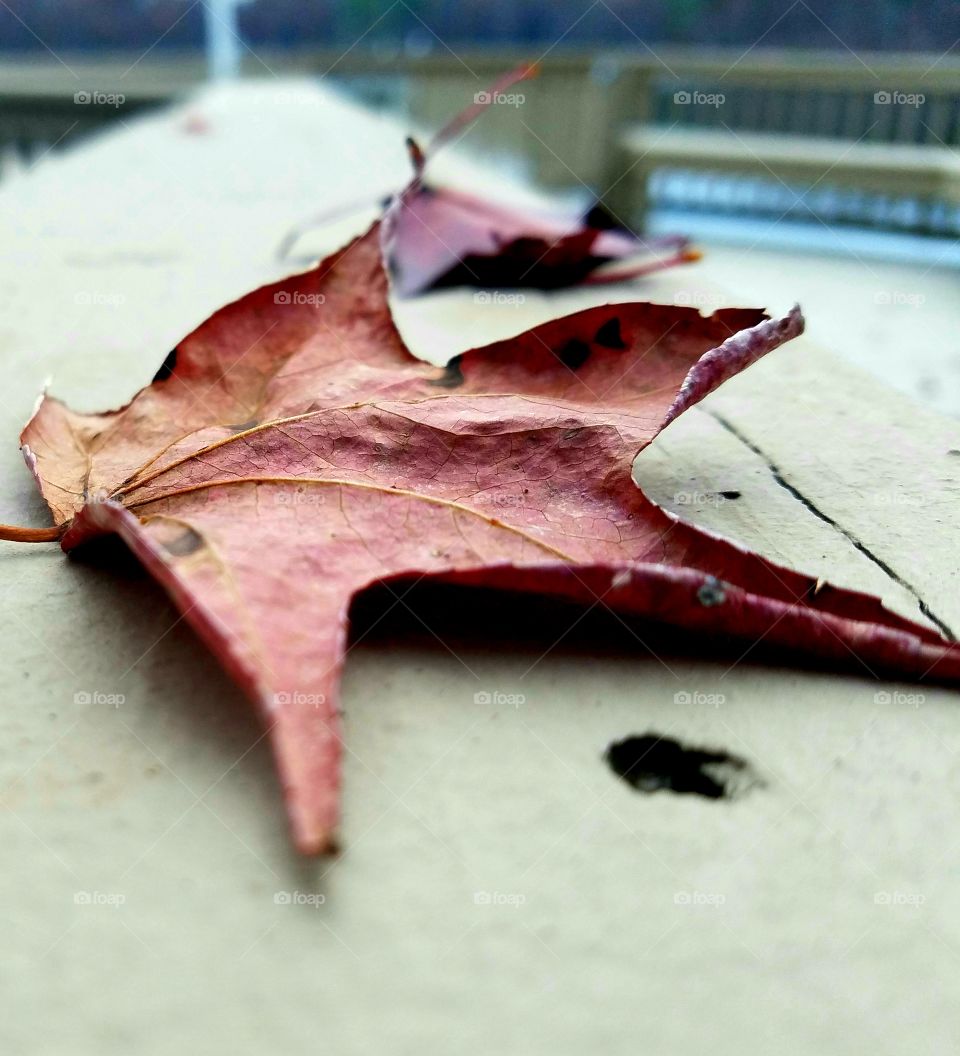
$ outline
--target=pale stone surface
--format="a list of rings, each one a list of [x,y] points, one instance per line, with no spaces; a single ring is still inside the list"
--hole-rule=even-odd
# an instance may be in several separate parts
[[[349,1053],[499,1052],[530,1056],[582,1053],[947,1053],[956,1034],[960,901],[956,888],[960,725],[955,692],[898,685],[691,656],[676,639],[591,653],[567,642],[465,639],[462,623],[440,614],[431,634],[363,640],[351,650],[343,693],[347,742],[342,856],[306,863],[291,855],[268,750],[245,706],[160,593],[135,570],[67,561],[57,548],[0,545],[4,662],[0,715],[4,920],[0,1044],[6,1053]],[[400,130],[300,84],[229,89],[193,107],[210,122],[206,135],[187,133],[182,112],[151,119],[37,168],[0,191],[3,388],[0,392],[0,511],[7,522],[46,523],[14,441],[46,376],[70,403],[91,409],[120,403],[149,379],[169,347],[216,306],[283,271],[271,255],[284,230],[313,211],[394,185],[406,172]],[[953,629],[960,625],[955,552],[960,429],[804,339],[753,369],[673,427],[637,462],[636,477],[663,504],[795,567],[881,594],[897,609],[917,616],[917,594]],[[762,258],[719,250],[698,266],[603,294],[531,295],[522,305],[496,308],[459,293],[403,312],[403,328],[432,360],[597,298],[697,298],[788,307],[796,265],[815,338],[854,359],[867,357],[878,322],[862,270],[825,261],[820,285],[809,257],[767,269]],[[600,762],[609,742],[646,730],[743,754],[766,782],[736,803],[632,791]],[[956,371],[956,315],[937,299],[913,346],[885,346],[873,366]],[[891,566],[908,590],[772,478],[771,462],[788,483]],[[940,288],[937,275],[889,275],[881,279]],[[277,904],[281,892],[302,892],[302,904]],[[506,904],[477,904],[482,892],[501,894]],[[710,410],[735,427],[752,448],[717,423]],[[740,500],[715,502],[720,490],[740,490]],[[841,270],[850,300],[836,293]]]

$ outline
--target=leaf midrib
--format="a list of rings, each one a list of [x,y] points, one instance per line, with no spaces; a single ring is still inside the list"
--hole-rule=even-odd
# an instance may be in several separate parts
[[[370,400],[344,405],[333,406],[260,423],[250,428],[213,442],[142,477],[137,476],[176,444],[187,438],[191,433],[184,434],[169,443],[111,493],[113,498],[132,492],[166,473],[210,452],[269,429],[314,418],[337,411],[348,411],[375,407],[387,413],[398,413],[388,408],[381,407],[379,401]],[[554,400],[543,400],[527,394],[517,393],[465,393],[461,398],[478,399],[493,399],[514,398],[551,407],[568,407],[571,412],[582,414],[584,409],[576,405]],[[399,400],[395,402],[415,406],[423,403],[460,397],[445,393],[414,400]],[[618,410],[616,415],[648,421],[644,416],[627,414]],[[203,428],[215,428],[218,423],[211,423]]]

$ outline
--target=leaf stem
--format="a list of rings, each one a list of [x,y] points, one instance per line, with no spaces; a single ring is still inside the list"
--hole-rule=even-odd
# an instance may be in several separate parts
[[[54,526],[47,528],[29,528],[0,524],[0,540],[19,542],[54,542],[60,539],[65,529],[61,526]]]

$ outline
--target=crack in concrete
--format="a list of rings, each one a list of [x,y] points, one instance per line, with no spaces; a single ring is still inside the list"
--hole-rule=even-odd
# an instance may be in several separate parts
[[[889,564],[873,552],[855,535],[823,511],[797,488],[786,480],[780,469],[762,450],[731,423],[716,411],[706,410],[708,414],[752,452],[764,461],[774,481],[798,501],[812,514],[842,535],[864,556],[882,570],[889,578],[911,594],[916,601],[920,612],[950,641],[957,641],[956,636],[950,627],[932,611],[917,589],[896,572]]]

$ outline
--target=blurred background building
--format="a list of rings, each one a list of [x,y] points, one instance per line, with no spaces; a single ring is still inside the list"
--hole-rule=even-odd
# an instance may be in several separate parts
[[[398,46],[424,51],[454,47],[514,44],[594,48],[628,43],[633,35],[649,43],[745,48],[763,41],[768,47],[798,47],[834,50],[911,50],[943,53],[960,35],[960,11],[952,0],[861,0],[841,5],[820,0],[757,4],[741,0],[564,0],[477,0],[468,4],[437,0],[259,0],[247,4],[238,16],[243,37],[252,47],[289,47],[307,44],[340,48],[362,42],[365,47]],[[41,41],[51,48],[64,51],[141,50],[149,47],[169,52],[203,46],[204,6],[192,0],[7,0],[0,8],[0,37],[6,50],[30,54],[44,51]]]
[[[554,0],[482,0],[466,5],[440,0],[41,0],[5,0],[0,5],[0,141],[7,174],[53,150],[67,149],[98,128],[176,98],[212,74],[272,77],[294,73],[322,79],[378,108],[392,110],[416,127],[435,127],[512,63],[539,59],[542,78],[525,96],[522,117],[500,106],[473,129],[466,141],[537,185],[581,203],[600,197],[619,221],[637,227],[680,227],[708,237],[764,239],[775,220],[775,239],[823,244],[842,229],[871,235],[863,251],[875,251],[879,233],[943,239],[941,259],[953,260],[952,242],[960,232],[960,6],[947,0],[868,0],[839,6],[819,0],[758,4],[735,0]]]

